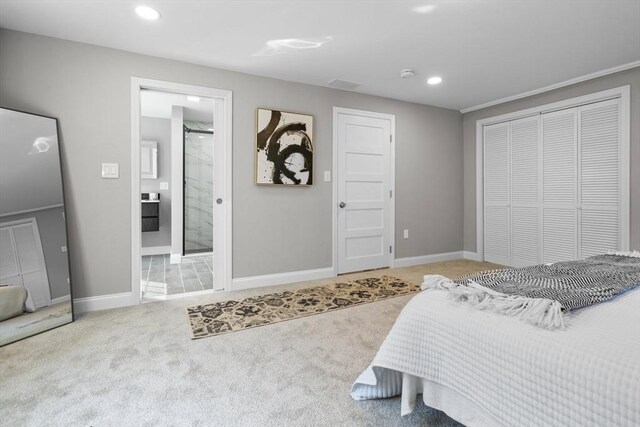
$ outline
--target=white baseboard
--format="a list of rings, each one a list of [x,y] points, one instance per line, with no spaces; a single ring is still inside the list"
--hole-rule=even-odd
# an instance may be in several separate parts
[[[467,260],[480,261],[479,257],[477,253],[478,252],[464,251],[463,252],[463,258]]]
[[[70,301],[71,297],[70,295],[66,295],[61,297],[55,298],[51,300],[51,305],[53,305],[65,302]]]
[[[280,285],[305,281],[322,279],[334,277],[336,276],[334,269],[330,266],[329,268],[325,268],[276,274],[238,278],[234,278],[232,281],[232,290],[238,290],[262,287]]]
[[[463,251],[455,251],[457,252],[452,252],[428,255],[412,257],[398,258],[395,261],[394,267],[398,268],[401,267],[406,267],[419,265],[432,263],[437,262],[454,260],[463,259]]]
[[[84,313],[101,310],[124,307],[132,305],[132,296],[131,292],[125,292],[123,293],[105,295],[93,297],[78,298],[74,299],[74,309],[76,313]]]
[[[180,264],[182,259],[182,255],[180,254],[171,254],[170,257],[170,264]]]
[[[153,247],[141,247],[140,250],[140,255],[143,256],[158,255],[165,254],[169,254],[171,251],[171,246],[157,246]]]

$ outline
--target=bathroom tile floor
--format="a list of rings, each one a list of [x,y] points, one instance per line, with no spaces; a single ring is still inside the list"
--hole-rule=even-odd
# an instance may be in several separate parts
[[[161,299],[167,296],[172,295],[205,290],[213,288],[213,277],[212,273],[213,263],[213,256],[210,254],[198,256],[184,257],[181,264],[170,264],[170,255],[163,255],[143,256],[141,262],[141,287],[143,299]]]

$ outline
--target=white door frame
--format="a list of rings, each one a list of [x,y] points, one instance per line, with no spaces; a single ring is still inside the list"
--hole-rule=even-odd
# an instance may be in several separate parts
[[[337,197],[338,189],[337,172],[338,162],[338,114],[345,114],[365,117],[386,119],[390,121],[391,142],[390,145],[390,180],[389,184],[392,197],[390,197],[389,223],[389,241],[392,246],[392,250],[389,254],[389,268],[395,267],[395,252],[396,248],[395,237],[395,202],[396,198],[395,183],[395,148],[396,144],[395,129],[395,115],[354,109],[339,107],[333,107],[333,128],[332,161],[333,180],[332,191],[332,229],[333,275],[338,276],[338,235],[337,225],[338,203]]]
[[[131,83],[131,247],[131,304],[141,303],[140,286],[141,238],[140,173],[140,89],[153,90],[205,97],[214,99],[214,112],[216,131],[216,140],[219,144],[216,153],[221,159],[214,169],[214,182],[224,182],[224,186],[214,186],[214,199],[221,198],[224,202],[220,205],[214,205],[215,213],[220,226],[214,228],[214,267],[213,276],[214,284],[223,283],[224,290],[230,290],[232,282],[232,110],[232,92],[227,90],[148,79],[131,76]]]
[[[621,250],[629,250],[630,238],[630,161],[621,161],[630,158],[630,85],[615,88],[538,106],[476,121],[476,228],[477,252],[476,259],[484,262],[484,172],[483,167],[484,137],[483,126],[553,111],[616,98],[620,98],[620,135],[621,159],[620,170],[623,177],[620,187],[620,201],[621,219],[620,224],[622,232]]]

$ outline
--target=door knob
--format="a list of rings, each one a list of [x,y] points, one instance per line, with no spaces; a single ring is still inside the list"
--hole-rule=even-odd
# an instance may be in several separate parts
[[[344,208],[346,207],[346,203],[344,202],[340,202],[339,205],[340,208]]]
[[[223,200],[220,198],[217,198],[216,202],[219,206],[220,205],[223,203]]]

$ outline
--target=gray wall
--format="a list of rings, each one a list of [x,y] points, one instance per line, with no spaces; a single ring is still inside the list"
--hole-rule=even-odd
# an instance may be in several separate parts
[[[482,119],[547,104],[604,90],[627,85],[631,85],[631,109],[630,113],[631,123],[630,135],[631,155],[631,230],[631,249],[640,250],[640,67],[605,76],[537,95],[521,99],[468,113],[463,115],[464,155],[464,250],[476,252],[476,121]]]
[[[336,90],[270,79],[2,29],[0,33],[0,103],[6,106],[59,118],[73,272],[75,297],[85,297],[130,291],[130,77],[135,76],[232,90],[234,98],[233,124],[233,277],[240,277],[330,267],[332,263],[332,184],[321,181],[322,171],[331,170],[332,107],[337,106],[396,114],[396,258],[462,250],[463,164],[460,112]],[[269,107],[312,114],[314,118],[315,184],[309,188],[258,187],[254,183],[255,113],[257,107]],[[104,180],[100,178],[100,162],[120,162],[120,180]],[[410,239],[402,239],[402,229],[410,229]]]
[[[155,232],[146,232],[142,233],[142,247],[171,246],[171,194],[170,189],[171,167],[171,120],[167,119],[147,117],[141,117],[140,127],[141,129],[141,140],[157,141],[158,151],[158,179],[141,179],[141,192],[145,193],[149,192],[160,193],[159,217],[160,215],[159,231]],[[160,190],[160,182],[167,182],[169,189],[165,190]]]
[[[0,217],[0,223],[13,221],[26,218],[36,218],[44,255],[51,297],[53,299],[70,295],[70,289],[67,279],[69,278],[67,253],[62,252],[62,247],[67,245],[65,229],[65,224],[62,207],[58,207],[39,211],[30,212],[14,215]]]

